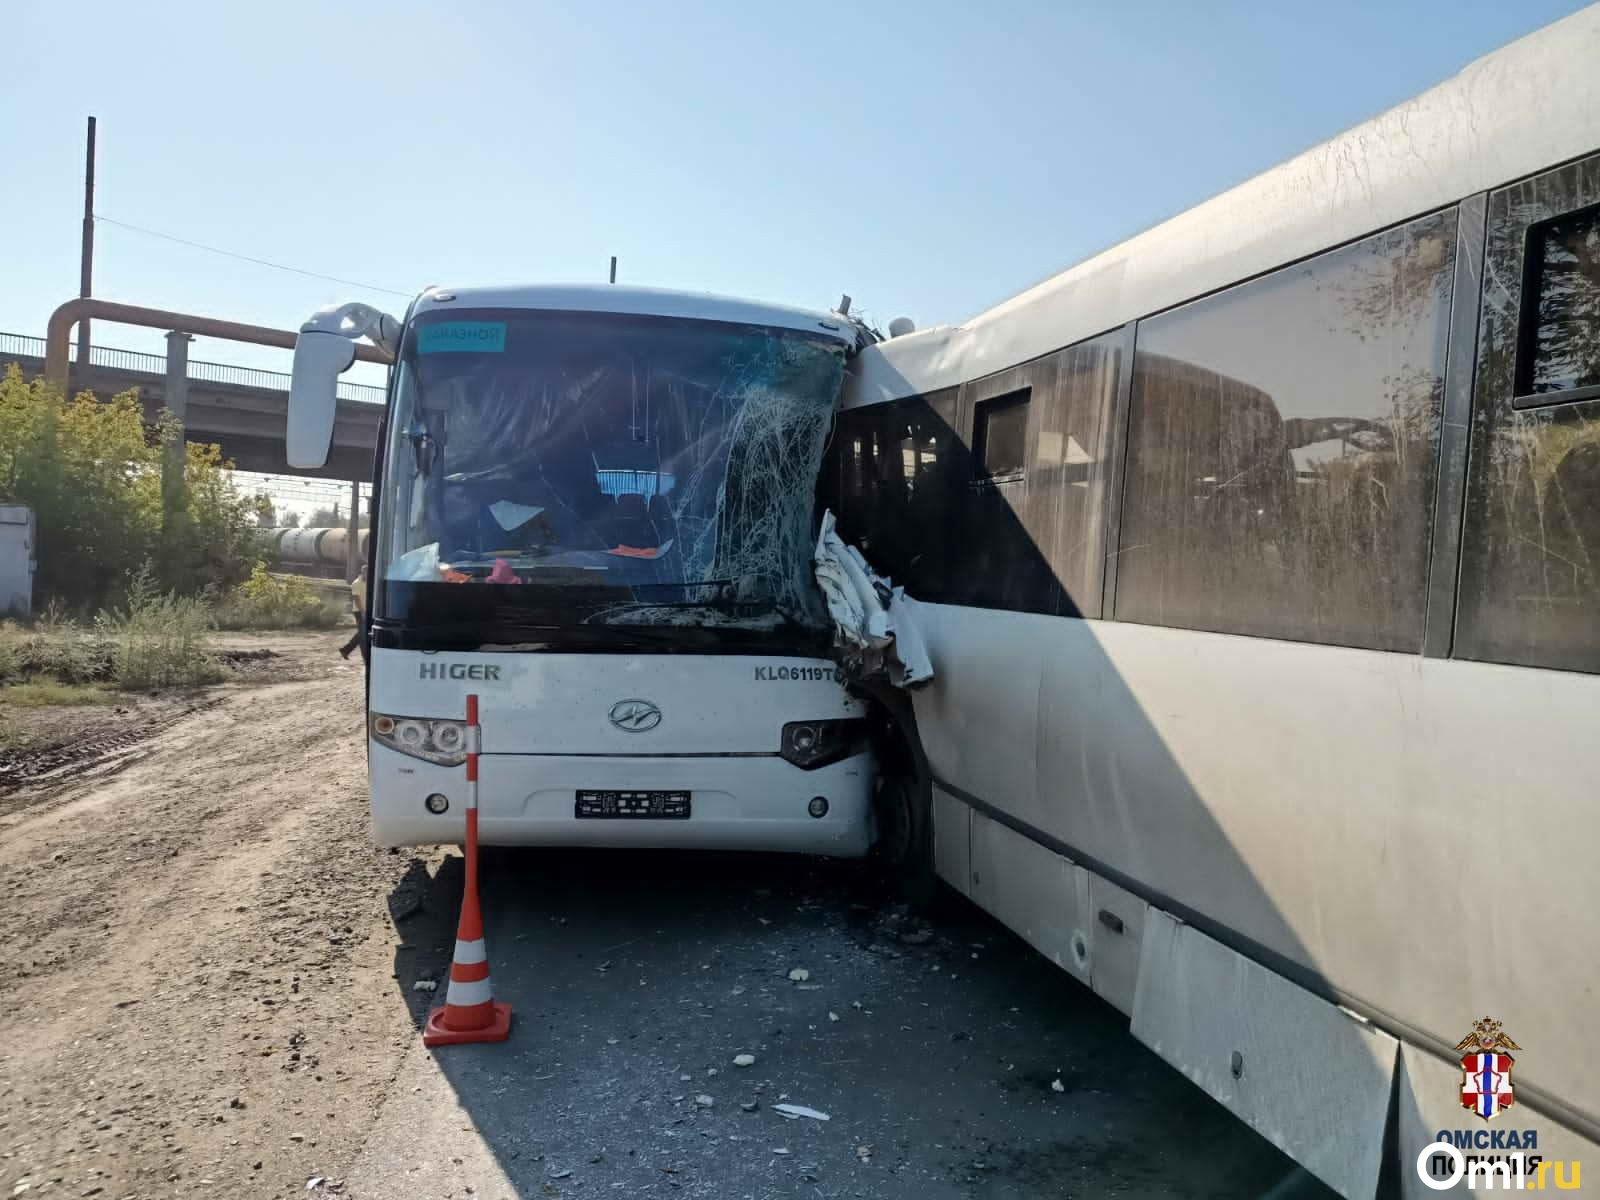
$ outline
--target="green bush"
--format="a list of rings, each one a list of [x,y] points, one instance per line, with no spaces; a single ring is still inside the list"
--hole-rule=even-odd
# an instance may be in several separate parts
[[[0,497],[32,507],[37,521],[37,591],[42,598],[59,598],[78,611],[89,612],[115,598],[142,563],[153,562],[161,588],[185,594],[237,585],[248,571],[257,503],[234,489],[228,465],[215,445],[186,444],[179,457],[178,426],[168,413],[153,432],[147,430],[136,390],[125,392],[103,403],[87,392],[70,401],[42,380],[25,380],[14,363],[0,375]],[[162,467],[170,449],[181,469],[167,472],[165,498]]]
[[[296,576],[271,574],[264,562],[257,561],[246,581],[232,592],[216,609],[216,622],[221,628],[259,630],[264,629],[335,628],[346,619],[342,606],[328,599],[304,579]]]
[[[96,631],[116,645],[116,681],[122,688],[140,690],[204,685],[221,681],[227,673],[207,648],[207,638],[214,622],[204,597],[182,597],[173,592],[161,592],[150,569],[144,566],[133,576],[125,605],[96,617]]]
[[[57,620],[51,623],[39,622],[31,631],[9,622],[0,630],[0,685],[40,678],[45,678],[72,685],[113,681],[117,675],[117,646],[97,631],[84,631],[70,623]]]

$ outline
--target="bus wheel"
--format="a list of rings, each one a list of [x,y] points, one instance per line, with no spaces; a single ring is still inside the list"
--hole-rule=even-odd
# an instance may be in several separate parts
[[[926,784],[913,773],[885,762],[885,768],[878,778],[875,794],[875,811],[878,834],[874,850],[903,899],[917,906],[927,906],[935,899],[936,885],[932,856],[931,794]]]

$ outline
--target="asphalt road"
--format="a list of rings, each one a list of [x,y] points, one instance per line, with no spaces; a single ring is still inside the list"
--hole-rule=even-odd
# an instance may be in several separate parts
[[[377,1124],[347,1182],[357,1198],[609,1196],[760,1197],[1311,1197],[1331,1194],[1132,1038],[1123,1017],[965,901],[950,895],[925,923],[895,906],[867,865],[767,857],[492,850],[485,855],[484,904],[495,992],[515,1008],[512,1040],[501,1045],[408,1051]],[[396,890],[396,987],[409,1002],[417,979],[445,979],[460,882],[459,859],[430,878],[422,872]],[[805,1105],[829,1118],[785,1118],[775,1105]]]

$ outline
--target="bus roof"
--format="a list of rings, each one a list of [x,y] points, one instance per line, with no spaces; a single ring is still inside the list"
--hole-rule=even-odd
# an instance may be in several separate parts
[[[516,286],[463,288],[431,287],[420,296],[413,312],[417,314],[439,310],[506,308],[673,317],[790,329],[834,337],[853,346],[857,334],[851,323],[835,314],[693,292],[602,284],[544,284]]]
[[[952,386],[1009,367],[1484,191],[1600,149],[1600,5],[1594,5],[1474,61],[1447,81],[1377,117],[1149,230],[1100,253],[957,326],[934,327],[868,348],[854,363],[846,404],[868,403]]]

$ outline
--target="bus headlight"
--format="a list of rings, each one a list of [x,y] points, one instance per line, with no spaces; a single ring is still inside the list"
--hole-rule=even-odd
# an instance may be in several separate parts
[[[866,721],[858,719],[789,722],[783,726],[780,756],[795,766],[808,770],[831,764],[858,752],[866,744]]]
[[[388,747],[402,753],[444,766],[457,766],[465,761],[466,728],[463,722],[376,714],[371,715],[369,726],[373,738]]]

